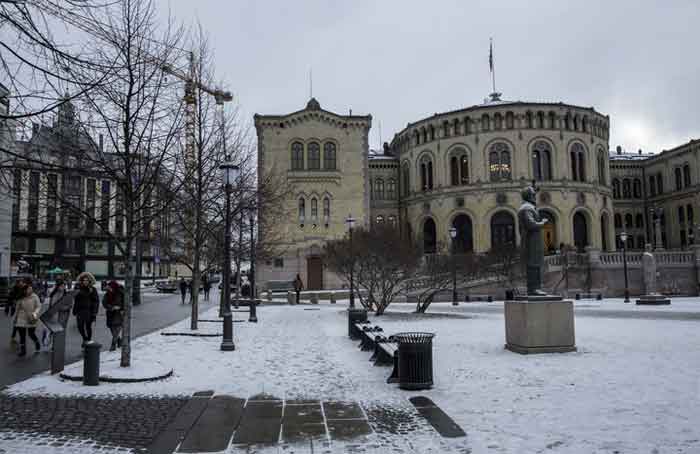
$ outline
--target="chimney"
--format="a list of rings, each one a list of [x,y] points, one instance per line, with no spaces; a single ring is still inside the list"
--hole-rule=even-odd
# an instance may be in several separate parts
[[[616,151],[618,155],[621,155],[622,153],[622,148],[619,144],[616,148]]]

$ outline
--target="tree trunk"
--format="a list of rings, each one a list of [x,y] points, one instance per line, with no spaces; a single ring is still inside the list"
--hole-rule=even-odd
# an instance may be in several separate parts
[[[195,242],[192,273],[192,289],[191,293],[192,297],[191,310],[191,330],[198,330],[198,305],[199,289],[200,277],[199,268],[200,256],[197,246]]]
[[[135,258],[131,251],[133,240],[129,232],[127,237],[126,248],[126,252],[128,259],[126,270],[124,298],[124,317],[122,331],[122,342],[120,367],[130,367],[131,363],[131,348],[130,344],[131,332],[132,308],[132,292],[134,280],[134,275],[136,264]]]

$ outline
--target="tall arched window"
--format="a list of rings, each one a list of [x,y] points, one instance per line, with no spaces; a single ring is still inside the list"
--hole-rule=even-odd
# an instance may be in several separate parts
[[[545,125],[545,116],[544,112],[540,111],[538,112],[537,113],[537,127],[541,129],[544,129]]]
[[[312,222],[316,223],[318,218],[318,208],[317,199],[312,197],[311,202],[311,218]]]
[[[464,185],[469,183],[469,177],[468,158],[465,150],[458,147],[452,154],[450,158],[450,182],[452,186]]]
[[[575,131],[579,131],[580,123],[579,116],[577,115],[575,115],[573,119],[573,128]]]
[[[588,122],[588,117],[586,116],[584,116],[582,122],[582,129],[584,133],[587,133],[589,129]]]
[[[654,196],[656,195],[656,180],[654,176],[652,175],[650,176],[649,177],[649,195],[653,197]]]
[[[336,170],[336,145],[331,142],[326,142],[324,145],[324,155],[323,159],[324,163],[323,165],[325,170]]]
[[[656,176],[656,183],[658,194],[663,194],[664,190],[663,185],[663,178],[662,173],[658,173]]]
[[[490,129],[490,119],[488,115],[487,114],[483,114],[481,120],[481,130],[484,131],[489,131]]]
[[[632,214],[628,213],[625,216],[625,228],[630,229],[634,227]]]
[[[642,229],[644,226],[644,222],[643,215],[640,213],[639,212],[636,216],[635,221],[635,228],[640,229]]]
[[[410,167],[408,163],[404,163],[402,167],[402,193],[404,197],[408,196],[410,192]]]
[[[466,117],[464,121],[465,129],[465,135],[470,134],[473,132],[472,121],[470,118],[471,117]]]
[[[617,213],[614,216],[614,222],[615,228],[622,228],[622,218],[621,214]]]
[[[571,161],[571,165],[572,181],[585,181],[585,150],[582,144],[575,142],[571,147],[570,155]]]
[[[457,155],[450,158],[450,181],[452,186],[456,186],[459,185],[459,164]]]
[[[625,178],[623,181],[622,195],[624,199],[630,199],[631,197],[631,183],[629,179]]]
[[[491,247],[494,249],[509,245],[515,245],[515,222],[513,216],[509,213],[505,211],[500,211],[491,217]]]
[[[390,178],[387,182],[387,198],[391,200],[397,199],[396,198],[396,180],[392,178]]]
[[[615,199],[619,199],[621,194],[620,191],[620,181],[616,178],[612,180],[613,194],[613,198]]]
[[[430,125],[429,128],[430,139],[431,141],[435,140],[435,129],[433,125]]]
[[[688,204],[686,207],[687,217],[687,219],[690,225],[692,226],[694,222],[694,214],[692,205]]]
[[[551,110],[548,115],[549,119],[549,127],[552,129],[556,129],[557,126],[556,121],[556,116],[555,112],[551,112]]]
[[[308,152],[308,170],[320,170],[320,145],[316,142],[309,143],[307,148]]]
[[[291,160],[292,170],[304,170],[304,148],[302,142],[293,142],[291,148]]]
[[[489,164],[490,180],[493,182],[511,180],[511,164],[510,153],[508,145],[502,142],[497,142],[491,145],[489,153]]]
[[[459,119],[454,119],[453,124],[453,132],[455,136],[459,135],[460,133],[460,124]]]
[[[306,211],[305,210],[305,200],[303,197],[298,199],[298,213],[299,221],[302,225],[304,223]]]
[[[571,117],[570,113],[567,112],[565,116],[564,117],[564,129],[569,130],[571,129]]]
[[[533,128],[533,116],[532,112],[527,111],[525,115],[526,125],[527,128]]]
[[[379,178],[378,178],[376,179],[375,180],[375,199],[379,200],[383,200],[384,198],[384,183],[383,179]]]
[[[495,128],[497,130],[501,130],[503,126],[503,121],[502,116],[500,113],[496,113],[494,116]]]
[[[432,190],[433,188],[433,165],[432,161],[429,156],[424,156],[421,160],[420,164],[421,176],[421,187],[423,191]]]
[[[691,186],[691,178],[690,167],[687,163],[683,165],[684,186],[687,187]]]
[[[588,230],[587,221],[583,213],[577,211],[573,218],[573,230],[574,244],[579,252],[584,252],[585,247],[589,245],[588,234]]]
[[[683,187],[682,172],[680,167],[676,167],[674,170],[675,178],[675,182],[676,190],[681,190]]]
[[[548,142],[542,141],[536,141],[533,147],[532,158],[533,176],[535,180],[542,181],[546,181],[551,179],[551,148]]]
[[[330,201],[329,197],[325,197],[323,200],[323,212],[324,224],[328,225],[330,221]]]
[[[633,197],[637,199],[642,198],[641,180],[639,178],[635,178],[633,184]]]
[[[598,178],[599,183],[604,185],[606,183],[605,172],[605,155],[603,151],[604,150],[599,150],[597,156]]]
[[[514,127],[514,116],[513,112],[510,112],[510,111],[506,113],[506,128],[509,129],[513,129]]]

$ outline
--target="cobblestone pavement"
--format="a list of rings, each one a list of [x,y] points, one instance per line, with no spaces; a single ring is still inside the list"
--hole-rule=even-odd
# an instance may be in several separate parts
[[[168,425],[188,399],[184,398],[138,398],[126,396],[107,399],[58,397],[14,396],[0,394],[0,453],[15,453],[25,446],[29,452],[41,453],[40,446],[50,446],[55,449],[62,448],[69,452],[137,452],[146,448],[161,431]]]

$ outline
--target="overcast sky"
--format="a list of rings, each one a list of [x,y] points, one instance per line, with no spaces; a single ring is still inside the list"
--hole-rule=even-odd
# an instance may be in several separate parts
[[[384,142],[408,124],[435,113],[480,104],[491,90],[488,61],[489,38],[493,36],[497,88],[507,100],[563,102],[591,107],[611,117],[611,150],[618,144],[631,151],[657,152],[700,137],[700,35],[696,29],[700,21],[700,2],[695,1],[465,1],[311,0],[307,1],[215,0],[158,0],[166,10],[169,5],[174,16],[190,24],[198,19],[209,33],[217,58],[217,74],[238,97],[244,113],[283,114],[301,109],[309,99],[309,69],[313,70],[313,93],[323,108],[339,113],[372,114],[371,148],[380,146],[379,123]]]

